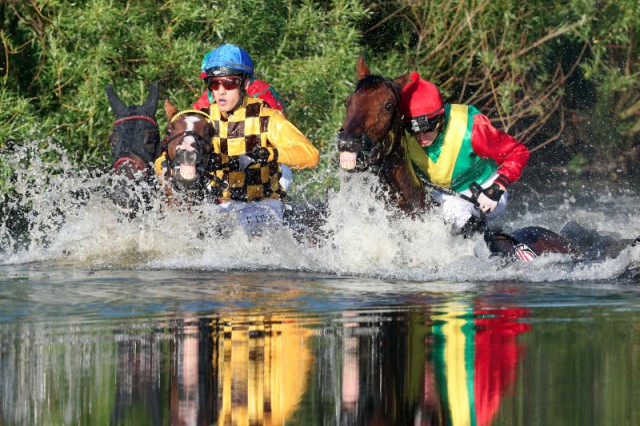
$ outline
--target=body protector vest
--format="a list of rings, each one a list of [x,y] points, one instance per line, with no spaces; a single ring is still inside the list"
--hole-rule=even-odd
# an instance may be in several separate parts
[[[248,167],[244,171],[240,170],[238,156],[252,151],[258,147],[272,147],[267,138],[267,132],[270,118],[276,110],[264,106],[263,101],[245,97],[243,104],[225,118],[220,113],[219,109],[213,104],[210,109],[211,120],[214,127],[214,133],[212,141],[214,154],[220,154],[220,164],[216,166],[215,177],[211,183],[213,191],[218,194],[224,199],[230,199],[238,201],[253,201],[265,198],[284,198],[285,193],[279,185],[280,169],[276,158],[264,164],[255,163]]]
[[[481,184],[493,175],[499,167],[493,159],[479,157],[474,151],[472,145],[472,139],[473,117],[481,112],[472,106],[457,104],[445,104],[445,129],[437,138],[431,146],[423,148],[414,138],[409,138],[408,146],[410,159],[421,174],[427,177],[434,184],[460,192],[468,189],[471,182]]]

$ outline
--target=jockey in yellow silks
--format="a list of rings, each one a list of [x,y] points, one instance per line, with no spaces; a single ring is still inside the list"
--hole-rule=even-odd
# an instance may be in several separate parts
[[[248,53],[241,48],[237,46],[229,44],[223,44],[205,55],[201,64],[201,72],[199,77],[205,81],[205,91],[193,105],[194,110],[208,109],[211,104],[215,102],[212,92],[208,90],[207,80],[211,77],[207,75],[207,71],[219,63],[219,58],[223,52],[238,52],[244,60],[244,69],[248,72],[250,83],[246,91],[250,98],[257,98],[265,101],[267,105],[274,109],[280,110],[286,118],[285,106],[280,95],[273,86],[257,78],[254,74],[254,68],[252,59]],[[293,178],[291,169],[284,164],[280,163],[281,174],[280,185],[286,191],[292,183]]]
[[[274,216],[282,220],[285,193],[279,183],[281,172],[278,164],[283,164],[295,170],[315,167],[319,159],[319,152],[307,138],[290,122],[285,118],[282,112],[271,108],[260,99],[250,98],[247,92],[253,70],[253,62],[245,51],[233,45],[224,45],[206,55],[205,83],[215,102],[210,105],[209,114],[214,130],[212,138],[213,152],[210,168],[212,192],[218,197],[220,210],[238,213],[241,225],[251,234],[254,224],[271,221]],[[162,157],[156,161],[156,166]]]

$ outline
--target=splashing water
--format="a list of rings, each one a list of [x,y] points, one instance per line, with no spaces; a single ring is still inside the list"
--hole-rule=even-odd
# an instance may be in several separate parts
[[[506,263],[500,259],[491,257],[481,237],[466,239],[455,236],[436,212],[416,219],[410,219],[386,208],[376,195],[375,178],[366,174],[341,174],[340,189],[327,194],[328,216],[323,228],[326,236],[319,244],[297,239],[292,230],[284,226],[265,230],[262,236],[249,238],[234,221],[217,213],[211,205],[187,208],[169,207],[158,197],[145,198],[144,194],[155,190],[143,183],[127,186],[141,205],[142,213],[130,219],[127,211],[117,207],[108,195],[119,180],[110,174],[77,169],[63,150],[53,145],[41,150],[35,145],[17,148],[10,156],[4,154],[2,160],[15,171],[11,183],[13,187],[0,212],[3,218],[0,228],[2,263],[52,262],[56,264],[105,269],[192,269],[208,271],[247,270],[290,270],[420,281],[471,281],[520,280],[524,281],[601,280],[614,279],[636,268],[640,262],[640,247],[625,249],[618,257],[601,262],[576,265],[561,255],[546,256],[530,263]],[[624,235],[638,233],[640,222],[633,214],[636,199],[631,195],[625,198],[611,196],[601,201],[602,209],[583,209],[569,197],[554,205],[538,209],[530,207],[526,212],[502,220],[506,229],[538,224],[558,231],[567,220],[577,220],[589,227],[602,231],[608,223]],[[54,163],[43,160],[52,156],[60,159]],[[216,232],[222,222],[227,232]]]

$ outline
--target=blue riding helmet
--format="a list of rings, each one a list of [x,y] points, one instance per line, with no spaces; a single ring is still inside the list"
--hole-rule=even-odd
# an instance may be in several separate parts
[[[249,54],[245,50],[235,45],[229,44],[225,44],[209,52],[205,55],[201,65],[202,72],[199,77],[201,78],[226,76],[235,75],[241,75],[245,74],[252,78],[254,67],[253,62]]]

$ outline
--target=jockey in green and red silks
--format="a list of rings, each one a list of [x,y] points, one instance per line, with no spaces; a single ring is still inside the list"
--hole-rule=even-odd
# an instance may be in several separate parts
[[[444,104],[437,88],[434,84],[420,78],[417,72],[410,74],[410,82],[402,89],[401,102],[406,128],[413,137],[408,143],[410,159],[419,172],[436,185],[470,196],[469,185],[475,182],[484,189],[478,196],[479,208],[458,197],[436,193],[433,197],[443,205],[445,216],[455,227],[462,228],[472,216],[479,217],[486,213],[486,220],[492,220],[504,210],[507,200],[506,188],[519,179],[529,158],[529,151],[525,146],[506,133],[494,127],[486,116],[473,106],[458,104]]]

